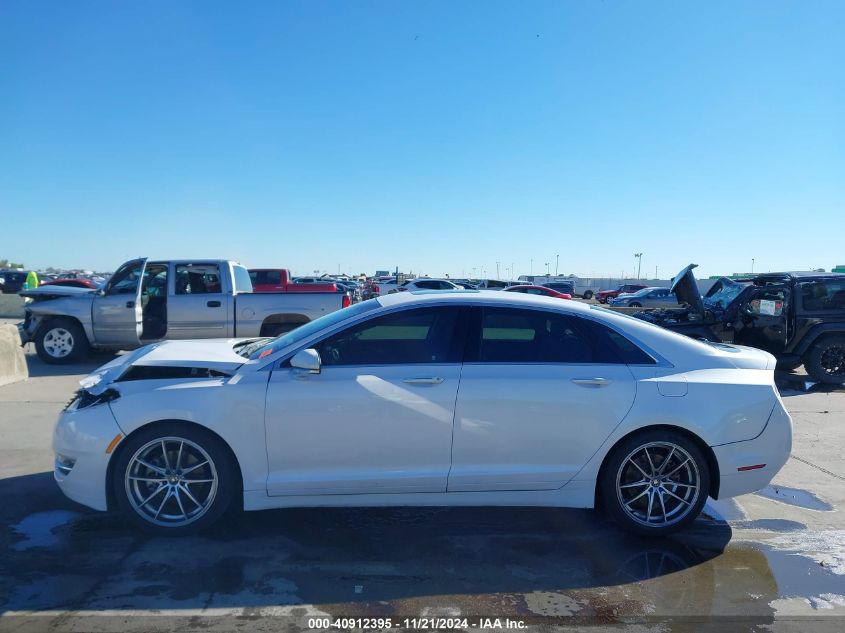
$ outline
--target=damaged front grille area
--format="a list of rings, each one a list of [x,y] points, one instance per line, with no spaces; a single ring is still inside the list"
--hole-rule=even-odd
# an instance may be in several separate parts
[[[99,404],[112,401],[120,397],[119,392],[114,389],[107,389],[101,393],[96,395],[91,393],[85,389],[81,389],[76,392],[72,398],[67,404],[63,410],[68,410],[76,402],[76,410],[87,408]]]
[[[150,366],[133,366],[120,377],[117,382],[140,380],[206,378],[226,377],[230,374],[213,369],[201,367],[157,366],[152,365]]]

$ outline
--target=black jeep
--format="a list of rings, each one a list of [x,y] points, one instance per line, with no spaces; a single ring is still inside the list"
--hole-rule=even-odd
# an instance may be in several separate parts
[[[682,307],[675,309],[640,311],[633,316],[692,337],[751,346],[765,350],[776,356],[779,368],[793,369],[803,364],[808,374],[817,381],[838,384],[845,383],[845,273],[803,272],[767,273],[739,280],[720,278],[703,298],[691,269],[697,266],[692,263],[676,276],[671,287]]]

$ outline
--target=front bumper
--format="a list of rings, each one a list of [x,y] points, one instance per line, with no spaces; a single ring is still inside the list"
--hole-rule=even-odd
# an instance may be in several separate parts
[[[98,404],[78,410],[75,403],[61,414],[54,431],[53,440],[53,448],[57,458],[54,476],[61,490],[68,498],[96,510],[107,511],[107,469],[111,454],[106,452],[111,442],[122,433],[107,403]],[[68,471],[67,466],[68,460],[73,460],[73,466]]]
[[[793,423],[779,399],[763,431],[754,439],[711,447],[718,461],[720,472],[720,482],[718,498],[726,498],[757,491],[768,485],[790,457],[792,442]],[[764,464],[762,468],[747,470],[739,469]]]

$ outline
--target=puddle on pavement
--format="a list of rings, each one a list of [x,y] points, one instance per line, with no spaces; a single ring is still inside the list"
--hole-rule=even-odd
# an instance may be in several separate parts
[[[12,550],[21,551],[37,547],[51,547],[57,545],[60,540],[57,530],[71,523],[79,517],[79,513],[63,510],[55,510],[36,513],[29,515],[12,527],[15,532],[24,536],[25,540],[12,544]]]
[[[801,508],[815,511],[826,512],[833,511],[834,507],[808,491],[800,489],[791,488],[773,484],[771,484],[753,494],[758,496]]]

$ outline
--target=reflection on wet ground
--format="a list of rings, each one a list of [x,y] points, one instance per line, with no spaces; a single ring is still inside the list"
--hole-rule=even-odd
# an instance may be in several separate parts
[[[690,530],[664,539],[645,539],[627,535],[591,511],[522,508],[428,509],[301,509],[250,513],[230,519],[203,536],[178,539],[145,537],[128,530],[116,515],[54,510],[19,517],[7,506],[2,512],[6,527],[0,538],[3,566],[0,576],[0,613],[10,615],[21,611],[71,609],[85,614],[164,609],[187,615],[225,613],[241,616],[303,612],[353,616],[444,614],[509,616],[547,623],[622,623],[632,618],[728,616],[755,617],[760,623],[773,620],[776,601],[799,596],[814,610],[837,610],[845,589],[845,577],[837,567],[799,554],[806,545],[804,526],[796,522],[742,525],[743,529],[773,530],[778,535],[760,545],[737,541],[726,522],[701,518]],[[45,474],[23,478],[21,489],[50,484]],[[841,545],[833,535],[832,552]]]

